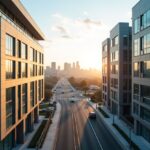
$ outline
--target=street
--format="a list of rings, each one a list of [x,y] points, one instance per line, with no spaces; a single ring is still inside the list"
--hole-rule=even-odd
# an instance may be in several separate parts
[[[66,79],[61,79],[57,84],[54,89],[55,93],[54,96],[55,100],[60,103],[62,107],[61,114],[56,142],[55,143],[54,150],[111,150],[109,149],[116,150],[120,150],[122,149],[104,125],[100,117],[99,117],[97,113],[96,119],[89,119],[88,116],[90,111],[94,111],[92,107],[90,106],[86,100],[81,99],[81,93],[77,92]]]

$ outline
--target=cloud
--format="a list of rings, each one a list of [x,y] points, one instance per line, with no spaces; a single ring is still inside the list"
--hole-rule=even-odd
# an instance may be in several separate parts
[[[87,25],[92,25],[101,26],[101,22],[99,21],[92,20],[88,18],[87,18],[83,20],[83,23]]]
[[[60,37],[63,37],[61,38],[68,39],[72,39],[72,37],[68,35],[64,35]]]
[[[64,26],[57,25],[55,26],[54,27],[53,25],[52,30],[58,32],[62,34],[67,34],[68,32],[66,31],[68,30],[63,27]]]
[[[106,28],[105,24],[101,21],[97,19],[93,19],[86,16],[85,16],[81,18],[73,19],[62,15],[58,13],[52,15],[53,18],[52,22],[53,22],[51,30],[54,31],[55,39],[55,41],[57,36],[59,42],[62,39],[66,40],[68,39],[75,40],[79,39],[80,40],[84,40],[86,38],[97,36],[99,36],[102,29]]]

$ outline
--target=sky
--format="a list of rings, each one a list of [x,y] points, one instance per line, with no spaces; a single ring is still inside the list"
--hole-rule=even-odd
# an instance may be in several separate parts
[[[79,61],[81,67],[86,69],[90,68],[101,69],[101,44],[109,35],[110,30],[119,22],[129,22],[131,26],[132,8],[139,0],[35,0],[21,0],[21,1],[30,14],[36,22],[43,32],[45,34],[46,40],[41,43],[44,48],[44,61],[46,66],[49,65],[52,61],[56,61],[58,66],[59,64],[63,69],[63,63],[66,62],[72,63],[73,62]]]

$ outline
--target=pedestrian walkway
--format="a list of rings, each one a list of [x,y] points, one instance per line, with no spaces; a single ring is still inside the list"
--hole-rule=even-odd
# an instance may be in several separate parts
[[[102,119],[108,129],[114,136],[117,141],[119,141],[120,145],[126,149],[130,149],[130,145],[129,144],[121,135],[112,125],[113,124],[113,120],[114,118],[114,123],[118,125],[120,129],[121,129],[125,132],[127,136],[132,138],[131,139],[140,149],[141,150],[150,150],[150,143],[147,142],[143,137],[139,136],[137,136],[125,122],[118,118],[118,116],[113,116],[110,112],[105,106],[101,106],[101,107],[109,116],[109,118],[104,118],[104,116],[96,109],[96,105],[98,104],[93,103],[90,101],[88,101],[91,106],[95,109]]]
[[[40,125],[44,118],[44,116],[39,116],[39,122],[35,124],[34,125],[34,130],[30,133],[29,133],[26,135],[24,144],[18,145],[16,145],[18,146],[12,149],[13,150],[32,150],[34,149],[29,149],[28,146],[31,140],[38,129]]]
[[[55,143],[57,136],[58,127],[61,113],[61,106],[58,102],[57,104],[57,107],[55,108],[57,108],[53,118],[52,121],[52,123],[49,129],[43,145],[41,149],[42,150],[53,150],[53,149],[55,145]]]

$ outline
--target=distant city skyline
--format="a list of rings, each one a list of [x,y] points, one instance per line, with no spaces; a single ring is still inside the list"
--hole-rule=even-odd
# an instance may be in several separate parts
[[[45,65],[48,65],[50,62],[50,60],[55,61],[62,67],[64,61],[71,62],[77,60],[79,60],[82,67],[85,68],[94,68],[101,69],[101,42],[110,35],[109,33],[113,26],[118,22],[131,22],[131,9],[139,0],[132,0],[124,1],[116,0],[112,3],[110,3],[110,0],[100,0],[102,1],[96,0],[93,1],[89,0],[81,0],[83,1],[77,0],[76,1],[70,0],[62,0],[64,1],[53,0],[49,1],[49,0],[40,1],[36,1],[36,6],[35,1],[31,0],[25,1],[27,0],[21,0],[25,7],[27,9],[46,35],[46,41],[43,45],[45,50]],[[44,9],[41,12],[41,5]]]

